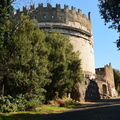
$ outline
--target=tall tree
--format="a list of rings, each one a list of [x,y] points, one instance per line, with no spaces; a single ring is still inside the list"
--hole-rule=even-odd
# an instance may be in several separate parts
[[[71,92],[72,88],[75,84],[76,83],[81,81],[81,73],[80,60],[75,52],[73,52],[73,48],[72,45],[71,45],[68,37],[59,33],[54,31],[54,32],[47,37],[46,40],[50,45],[51,46],[50,49],[49,59],[50,63],[49,65],[49,69],[51,73],[52,74],[50,78],[52,81],[49,85],[45,87],[48,92],[49,99],[52,99],[56,97],[60,97],[64,96],[67,92]]]
[[[118,30],[119,34],[120,32],[120,1],[118,0],[98,0],[99,2],[99,10],[102,17],[105,21],[105,25],[106,23],[110,23],[109,29],[110,28],[112,28]],[[120,50],[120,37],[119,35],[119,39],[116,41],[118,49]]]
[[[4,86],[3,82],[5,82],[4,78],[2,76],[9,71],[8,66],[8,60],[11,55],[12,47],[13,46],[11,46],[14,41],[14,34],[12,32],[11,24],[9,20],[12,19],[13,15],[13,7],[11,5],[11,0],[3,0],[1,1],[0,2],[0,69],[1,73],[0,73],[1,75],[0,80],[1,78],[2,87],[1,85],[2,90],[2,94],[4,94]],[[9,53],[8,50],[8,49],[10,49]]]
[[[25,20],[24,23],[19,29],[16,34],[17,38],[17,46],[15,51],[19,50],[17,51],[19,52],[14,55],[16,55],[17,63],[16,65],[20,65],[18,69],[21,72],[25,74],[26,79],[20,80],[22,84],[26,83],[26,86],[22,87],[23,86],[18,86],[21,87],[17,89],[23,88],[21,89],[23,89],[22,93],[23,92],[25,91],[30,98],[31,95],[31,98],[36,96],[36,98],[42,97],[43,92],[45,92],[44,87],[44,86],[50,82],[49,78],[48,80],[49,75],[48,66],[48,55],[49,51],[48,51],[46,42],[45,41],[45,36],[43,32],[41,31],[40,31],[39,27],[34,28],[34,25],[32,21],[28,19],[29,20]],[[25,82],[22,81],[25,80]],[[19,44],[18,42],[19,40]]]
[[[20,28],[15,32],[14,37],[15,35],[14,40],[11,44],[11,48],[4,48],[6,49],[3,49],[7,51],[5,55],[5,60],[7,60],[7,64],[6,65],[1,63],[1,64],[3,67],[4,68],[0,70],[1,76],[0,74],[2,83],[4,86],[4,95],[10,95],[14,96],[18,94],[22,94],[26,95],[29,100],[34,100],[36,101],[35,104],[38,100],[39,102],[44,99],[42,98],[44,97],[43,92],[45,92],[44,86],[50,82],[49,78],[48,80],[49,74],[50,76],[47,66],[48,68],[48,55],[49,51],[48,51],[46,42],[45,41],[45,36],[44,34],[38,27],[34,28],[34,25],[32,21],[28,18],[29,19],[26,19]],[[22,16],[19,22],[21,22],[24,17],[23,15],[23,18]]]
[[[45,41],[44,42],[45,37],[44,33],[40,31],[38,27],[34,28],[34,24],[27,18],[29,17],[23,17],[17,22],[19,23],[23,22],[22,23],[20,27],[15,31],[16,27],[13,21],[13,7],[10,5],[16,0],[4,0],[0,1],[0,91],[2,95],[8,95],[8,94],[13,96],[19,94],[25,94],[29,99],[36,98],[36,100],[42,100],[43,96],[43,92],[45,92],[44,88],[44,84],[45,85],[50,82],[49,78],[48,80],[49,72],[47,68],[48,60],[47,61],[48,52]]]
[[[113,69],[114,74],[115,86],[118,92],[119,94],[120,92],[120,71],[115,69]]]

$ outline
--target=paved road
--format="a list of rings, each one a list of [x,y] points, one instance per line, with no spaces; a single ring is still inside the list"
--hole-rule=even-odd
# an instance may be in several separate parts
[[[96,103],[97,104],[83,106],[81,107],[70,110],[63,113],[47,115],[43,116],[37,116],[39,117],[33,120],[120,120],[120,99],[112,99],[110,100],[102,100]]]

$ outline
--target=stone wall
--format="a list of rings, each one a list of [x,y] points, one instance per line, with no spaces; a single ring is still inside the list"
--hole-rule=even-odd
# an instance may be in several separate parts
[[[17,10],[16,15],[20,14],[18,13],[23,13],[31,15],[34,19],[35,17],[39,23],[44,22],[44,23],[47,22],[66,23],[68,21],[76,22],[80,24],[80,25],[85,27],[90,32],[92,31],[91,26],[91,21],[89,20],[90,18],[89,16],[89,19],[88,19],[85,14],[82,14],[82,12],[79,8],[77,12],[76,9],[76,8],[72,6],[71,9],[72,10],[69,10],[69,6],[65,5],[64,6],[63,10],[60,5],[61,4],[56,4],[56,7],[52,7],[48,2],[47,7],[44,7],[43,4],[38,4],[38,7],[34,8],[36,7],[33,5],[30,6],[30,8],[29,10],[27,6],[22,8],[24,9],[21,12],[20,9]]]
[[[82,67],[84,74],[86,74],[92,76],[93,74],[93,77],[95,73],[94,62],[94,49],[92,43],[89,42],[91,41],[86,40],[83,38],[77,38],[73,36],[70,37],[71,42],[74,47],[75,52],[76,51],[80,51],[80,58],[82,59],[81,63],[82,61]]]
[[[117,91],[115,89],[114,76],[112,66],[110,63],[109,65],[105,65],[104,68],[97,68],[96,71],[96,81],[99,87],[99,91],[101,95],[101,98],[104,98],[104,96],[109,97],[116,97],[117,95]]]
[[[71,97],[73,100],[82,102],[87,101],[89,102],[98,100],[99,98],[100,100],[100,96],[98,84],[95,82],[97,81],[95,81],[91,79],[91,80],[87,78],[85,78],[85,80],[81,83],[76,84],[75,89],[72,91],[71,96]]]

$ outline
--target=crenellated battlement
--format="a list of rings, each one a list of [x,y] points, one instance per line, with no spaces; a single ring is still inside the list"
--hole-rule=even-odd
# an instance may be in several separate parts
[[[29,11],[34,9],[38,9],[36,10],[40,9],[39,10],[48,8],[49,9],[60,9],[66,11],[64,12],[68,11],[66,12],[72,12],[73,14],[74,12],[73,17],[75,13],[78,15],[80,15],[86,18],[87,19],[88,19],[85,14],[82,14],[82,10],[78,9],[78,11],[76,11],[76,7],[71,6],[71,8],[70,10],[68,5],[64,5],[64,8],[62,9],[60,4],[56,4],[56,7],[52,7],[49,3],[47,3],[47,7],[44,7],[43,4],[38,4],[38,5],[36,8],[35,5],[30,5],[30,7],[26,6],[23,6],[23,9],[20,11],[20,9],[17,10],[17,14],[18,12],[24,12]]]
[[[85,29],[86,27],[88,31],[91,32],[91,28],[90,13],[88,13],[88,17],[87,18],[85,14],[82,14],[82,10],[78,9],[76,12],[76,8],[72,6],[70,10],[68,5],[64,5],[64,9],[63,7],[62,9],[60,4],[56,4],[56,7],[52,7],[51,4],[48,3],[46,7],[43,6],[43,4],[38,4],[38,5],[36,8],[34,5],[30,5],[29,10],[27,6],[23,7],[23,10],[22,11],[18,10],[17,9],[17,14],[22,13],[26,13],[24,14],[30,13],[32,17],[35,17],[33,18],[37,19],[38,23],[44,22],[48,22],[63,23],[67,23],[68,21],[76,23],[74,22],[76,22],[80,24],[80,25],[85,27]],[[32,15],[30,11],[34,11],[32,13]]]

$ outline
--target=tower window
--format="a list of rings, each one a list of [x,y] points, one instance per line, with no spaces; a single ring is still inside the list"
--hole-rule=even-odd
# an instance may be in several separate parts
[[[52,19],[56,18],[54,17],[56,16],[52,16]]]
[[[46,15],[42,17],[45,19],[48,17]]]

